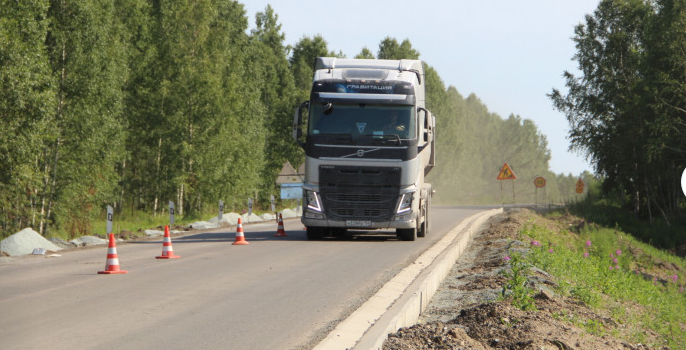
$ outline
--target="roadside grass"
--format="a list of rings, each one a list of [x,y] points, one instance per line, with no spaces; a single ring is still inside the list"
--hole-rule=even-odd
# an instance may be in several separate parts
[[[638,218],[625,208],[620,207],[617,203],[607,199],[601,199],[587,198],[586,200],[573,204],[569,206],[569,212],[585,219],[586,221],[595,223],[602,226],[615,228],[622,231],[627,232],[638,239],[657,248],[673,250],[686,242],[686,217],[672,217],[666,218],[653,212],[653,218],[652,223],[647,218],[643,219]]]
[[[575,315],[556,315],[598,335],[609,333],[633,342],[641,343],[658,341],[651,346],[661,347],[666,346],[675,349],[686,349],[686,293],[684,289],[686,278],[686,260],[642,242],[618,229],[592,225],[588,225],[575,233],[559,224],[562,213],[555,213],[549,217],[559,220],[553,221],[531,214],[524,227],[520,230],[518,240],[531,242],[531,250],[525,258],[529,263],[555,276],[558,282],[557,293],[575,298],[593,308],[609,315],[620,326],[606,330],[602,323],[592,320],[584,320]]]
[[[130,237],[140,237],[145,236],[142,232],[143,230],[160,228],[169,225],[170,217],[167,211],[154,216],[150,213],[145,211],[138,210],[134,211],[126,211],[114,214],[112,232],[116,234],[120,234]],[[102,215],[92,218],[89,225],[79,230],[81,234],[74,233],[66,229],[62,229],[50,232],[49,237],[58,237],[67,240],[73,239],[83,235],[97,235],[102,237],[106,236],[107,230],[106,213],[103,211]],[[174,226],[185,226],[196,221],[207,220],[218,215],[218,208],[213,206],[207,208],[201,212],[190,215],[175,215],[175,222]],[[269,209],[255,208],[253,211],[257,216],[272,211]],[[285,207],[277,206],[277,212],[290,207],[285,202]],[[246,209],[237,211],[242,215]],[[223,211],[226,215],[231,209]]]

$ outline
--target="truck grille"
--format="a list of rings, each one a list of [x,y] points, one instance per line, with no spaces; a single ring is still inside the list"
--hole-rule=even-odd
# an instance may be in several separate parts
[[[342,202],[369,203],[378,203],[383,201],[381,194],[371,194],[367,193],[363,194],[339,193],[330,196],[332,201]]]
[[[400,183],[400,175],[401,169],[397,167],[355,167],[333,166],[323,166],[319,168],[320,189],[325,212],[330,219],[339,220],[361,219],[375,221],[390,221],[393,215],[393,210],[397,202]]]

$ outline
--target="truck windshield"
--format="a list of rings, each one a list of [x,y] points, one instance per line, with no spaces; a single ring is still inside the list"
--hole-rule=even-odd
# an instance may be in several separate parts
[[[378,138],[391,137],[397,139],[416,139],[415,111],[413,106],[382,105],[335,103],[313,103],[310,108],[310,117],[308,129],[309,135],[349,135],[352,140],[360,138],[374,137]]]

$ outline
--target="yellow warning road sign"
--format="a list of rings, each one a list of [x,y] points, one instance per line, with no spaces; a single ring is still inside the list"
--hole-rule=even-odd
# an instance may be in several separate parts
[[[576,184],[576,193],[583,193],[584,187],[585,185],[581,178],[580,177]]]
[[[497,177],[497,180],[512,180],[516,179],[516,177],[514,173],[510,167],[506,162],[501,169],[500,172]]]

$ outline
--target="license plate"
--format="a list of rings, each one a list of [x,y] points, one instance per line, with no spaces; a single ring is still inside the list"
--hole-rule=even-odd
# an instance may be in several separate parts
[[[371,226],[371,221],[367,220],[346,220],[346,226],[355,227],[367,227]]]

